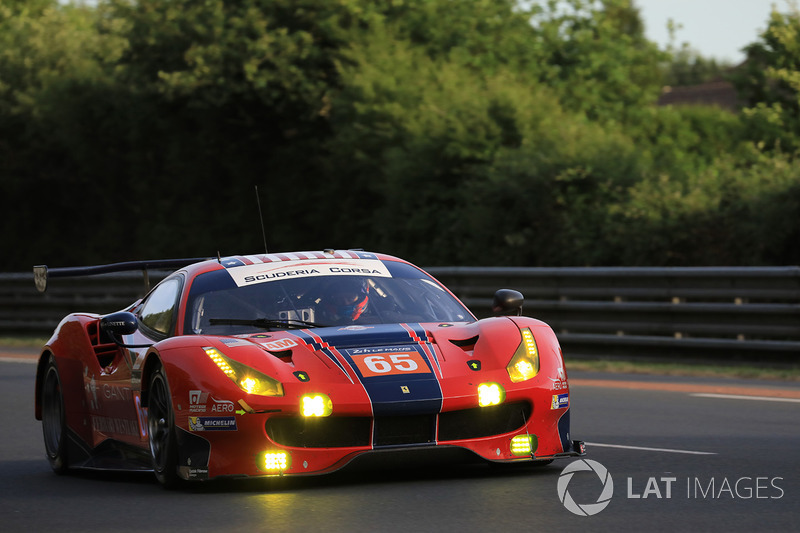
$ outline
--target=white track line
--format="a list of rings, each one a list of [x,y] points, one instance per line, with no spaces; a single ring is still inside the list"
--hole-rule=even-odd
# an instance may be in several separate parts
[[[694,393],[690,395],[696,397],[728,399],[747,400],[768,401],[779,402],[800,403],[800,399],[792,398],[767,397],[763,396],[734,395],[728,394],[703,393]]]
[[[624,445],[606,444],[588,442],[584,443],[589,446],[605,447],[623,449],[645,451],[663,452],[696,455],[716,455],[716,452],[708,452],[685,450],[669,449],[661,448],[641,447]]]

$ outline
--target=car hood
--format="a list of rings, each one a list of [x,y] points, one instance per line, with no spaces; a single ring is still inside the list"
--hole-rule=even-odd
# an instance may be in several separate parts
[[[450,383],[507,377],[505,369],[521,340],[520,327],[531,327],[535,335],[548,332],[549,328],[537,320],[515,317],[497,317],[470,323],[408,323],[284,330],[228,337],[192,336],[184,337],[185,341],[217,348],[233,359],[250,366],[281,381],[289,394],[303,385],[311,385],[322,390],[340,390],[354,386],[365,391],[369,397],[375,415],[394,415],[410,413],[435,413],[441,410],[445,387]]]

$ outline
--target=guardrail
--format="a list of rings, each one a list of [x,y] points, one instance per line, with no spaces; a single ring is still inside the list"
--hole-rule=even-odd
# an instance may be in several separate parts
[[[800,267],[722,268],[542,268],[434,267],[427,270],[445,284],[479,317],[489,316],[492,297],[498,288],[514,288],[526,296],[523,314],[541,319],[551,325],[556,332],[567,357],[584,357],[713,359],[726,362],[771,363],[776,362],[800,364]],[[35,290],[32,273],[0,274],[0,335],[48,335],[66,314],[76,311],[107,313],[121,309],[145,294],[145,286],[141,272],[108,274],[52,281],[44,295]],[[159,281],[167,273],[149,272],[150,284]]]
[[[556,332],[566,355],[584,357],[646,357],[662,359],[681,358],[712,359],[734,363],[800,363],[800,267],[736,267],[644,268],[611,267],[607,268],[522,268],[440,267],[427,270],[444,283],[468,306],[481,316],[487,316],[493,292],[498,288],[515,288],[526,296],[523,314],[539,318],[551,325]]]

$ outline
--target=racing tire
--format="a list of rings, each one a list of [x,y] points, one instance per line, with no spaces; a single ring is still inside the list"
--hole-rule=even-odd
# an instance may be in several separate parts
[[[67,449],[67,428],[65,420],[65,413],[63,393],[59,372],[54,358],[51,354],[45,369],[41,392],[41,414],[43,434],[46,453],[51,467],[56,474],[65,474],[69,468]]]
[[[163,487],[170,489],[175,488],[182,481],[177,472],[177,445],[174,421],[174,414],[168,381],[161,366],[153,372],[149,382],[148,397],[148,426],[149,442],[154,472],[156,477]]]

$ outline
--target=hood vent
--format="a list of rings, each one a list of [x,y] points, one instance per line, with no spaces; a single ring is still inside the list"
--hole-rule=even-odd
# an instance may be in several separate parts
[[[285,363],[293,365],[292,356],[292,350],[272,351],[267,350],[270,354],[276,357]]]
[[[479,335],[478,335],[465,339],[450,339],[451,343],[459,347],[466,352],[470,352],[474,350],[475,345],[479,339]]]

